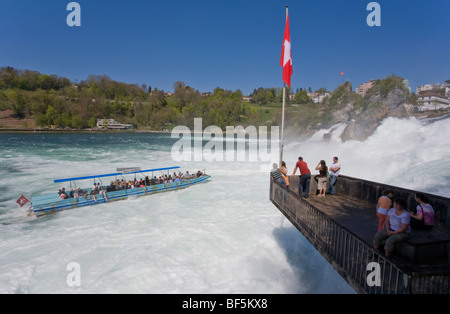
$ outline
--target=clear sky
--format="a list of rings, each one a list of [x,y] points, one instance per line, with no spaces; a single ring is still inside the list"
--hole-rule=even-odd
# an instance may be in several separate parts
[[[279,65],[285,24],[285,5],[289,6],[290,27],[293,65],[292,87],[317,89],[323,87],[333,91],[344,80],[351,81],[353,88],[366,81],[394,74],[408,79],[414,92],[417,85],[441,82],[450,79],[450,0],[380,0],[381,14],[381,27],[368,27],[366,19],[370,12],[365,9],[371,0],[188,0],[153,1],[83,0],[77,1],[81,7],[81,27],[69,27],[66,22],[69,12],[65,9],[70,0],[1,0],[0,5],[0,66],[8,66],[64,76],[73,81],[86,79],[90,74],[101,75],[105,74],[118,81],[141,84],[172,92],[174,81],[180,81],[202,92],[212,91],[217,87],[233,90],[240,89],[245,95],[260,87],[282,87],[282,69]]]

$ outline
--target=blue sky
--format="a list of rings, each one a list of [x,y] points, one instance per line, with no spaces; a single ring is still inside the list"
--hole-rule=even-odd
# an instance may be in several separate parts
[[[233,90],[240,89],[245,95],[260,87],[282,87],[282,69],[279,64],[285,23],[285,5],[289,6],[290,25],[293,65],[292,87],[317,89],[323,87],[333,91],[344,80],[350,81],[354,87],[368,80],[395,74],[408,79],[414,91],[417,85],[441,82],[450,79],[450,0],[393,0],[377,1],[381,7],[381,27],[369,27],[366,22],[369,12],[365,9],[370,0],[284,0],[190,0],[154,1],[80,0],[81,12],[81,27],[70,27],[66,24],[68,0],[2,0],[0,4],[0,66],[9,66],[63,76],[80,81],[92,74],[100,75],[105,74],[118,81],[141,84],[172,92],[174,81],[182,81],[201,92],[210,91],[217,87]]]

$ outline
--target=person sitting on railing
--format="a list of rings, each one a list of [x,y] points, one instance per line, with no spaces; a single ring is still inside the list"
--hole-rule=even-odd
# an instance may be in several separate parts
[[[409,214],[411,218],[411,226],[418,229],[425,230],[431,230],[434,225],[434,220],[435,216],[433,208],[428,202],[428,197],[421,193],[415,193],[415,199],[418,204],[416,209],[416,213],[410,211]]]
[[[282,168],[281,166],[280,170],[286,183],[286,188],[289,189],[289,180],[287,172],[288,172],[287,169],[286,163],[283,160],[282,163]]]
[[[279,183],[285,188],[287,187],[286,182],[281,171],[276,163],[273,164],[273,168],[271,171],[271,175],[272,179]]]
[[[373,241],[374,249],[378,250],[379,246],[384,239],[385,243],[384,247],[386,256],[389,257],[394,249],[394,248],[397,243],[405,241],[409,239],[411,235],[410,220],[410,216],[406,209],[406,201],[403,199],[397,199],[394,203],[394,207],[390,210],[386,219],[385,228],[380,231],[376,233]]]

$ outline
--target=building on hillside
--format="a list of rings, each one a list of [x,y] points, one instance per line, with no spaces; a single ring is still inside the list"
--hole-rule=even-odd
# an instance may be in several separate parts
[[[364,96],[367,92],[370,88],[371,89],[376,81],[377,80],[370,80],[365,83],[360,84],[359,87],[356,88],[356,93],[362,96]]]
[[[421,105],[417,108],[421,111],[434,110],[446,109],[450,108],[450,100],[445,94],[445,89],[438,89],[434,90],[427,90],[419,92],[418,97],[418,104]]]
[[[310,99],[315,103],[320,103],[327,97],[331,96],[331,93],[327,92],[308,92],[307,94]]]
[[[445,96],[449,98],[450,98],[450,80],[446,80],[448,81],[445,81],[444,85],[445,91]]]
[[[114,119],[97,119],[97,128],[102,129],[111,129],[122,130],[131,128],[134,126],[131,124],[124,124],[116,122]]]
[[[404,78],[403,83],[404,87],[409,91],[410,94],[411,92],[411,87],[409,85],[409,80],[405,79]]]
[[[418,95],[422,92],[428,91],[437,90],[441,89],[441,85],[438,83],[434,84],[429,84],[421,85],[416,87],[416,94]]]

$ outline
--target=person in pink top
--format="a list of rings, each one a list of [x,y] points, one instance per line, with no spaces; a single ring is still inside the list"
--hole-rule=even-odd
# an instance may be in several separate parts
[[[435,216],[433,207],[428,203],[428,197],[421,193],[415,193],[415,199],[419,205],[416,208],[416,213],[409,212],[410,217],[412,218],[411,223],[411,227],[424,230],[431,230],[434,225],[434,220]]]

